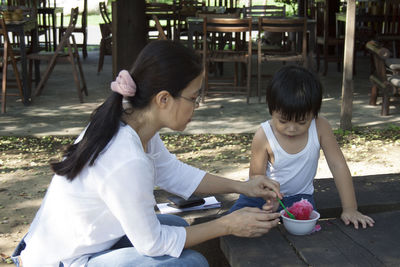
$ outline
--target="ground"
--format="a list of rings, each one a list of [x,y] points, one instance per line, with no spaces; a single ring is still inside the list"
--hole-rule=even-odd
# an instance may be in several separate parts
[[[49,166],[50,161],[60,159],[65,146],[73,141],[73,137],[58,137],[51,136],[42,138],[26,137],[0,137],[0,252],[5,255],[10,255],[19,241],[26,232],[41,202],[52,176],[52,172]],[[161,136],[168,149],[180,159],[199,168],[234,179],[245,179],[248,174],[250,151],[252,134],[192,135],[165,134]],[[363,128],[357,129],[351,132],[335,131],[335,134],[345,156],[353,176],[390,173],[400,173],[400,166],[398,162],[400,155],[400,128],[396,126],[390,126],[383,130]],[[322,153],[316,178],[324,178],[331,177]],[[0,266],[8,264],[0,262]]]

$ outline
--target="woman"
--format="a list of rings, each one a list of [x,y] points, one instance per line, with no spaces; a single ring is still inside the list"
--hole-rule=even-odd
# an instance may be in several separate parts
[[[261,176],[246,182],[235,181],[212,175],[179,161],[167,151],[157,132],[164,127],[181,132],[190,121],[194,110],[200,104],[199,93],[203,77],[203,70],[199,59],[192,50],[172,41],[153,41],[143,49],[130,72],[123,70],[111,85],[112,95],[94,111],[88,126],[73,145],[68,148],[63,161],[51,165],[55,173],[42,204],[26,236],[14,256],[17,266],[22,262],[26,266],[208,266],[207,262],[202,255],[187,248],[207,240],[228,234],[251,237],[262,235],[278,224],[279,213],[271,213],[272,206],[267,204],[261,209],[247,208],[207,223],[191,226],[178,216],[170,215],[157,215],[154,210],[155,200],[153,193],[154,185],[187,199],[194,193],[241,193],[249,196],[269,198],[281,197],[278,183]]]

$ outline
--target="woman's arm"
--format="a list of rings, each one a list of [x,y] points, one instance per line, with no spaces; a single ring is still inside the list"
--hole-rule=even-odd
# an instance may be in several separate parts
[[[359,222],[365,228],[367,224],[372,227],[374,222],[370,217],[364,215],[357,211],[357,203],[351,174],[343,154],[339,147],[329,122],[324,117],[319,117],[316,122],[318,133],[320,140],[320,144],[326,158],[329,167],[334,179],[341,201],[343,211],[341,216],[345,224],[353,223],[356,229]]]
[[[269,232],[270,229],[278,225],[280,213],[272,213],[271,210],[263,210],[256,208],[252,208],[246,207],[224,216],[218,219],[205,223],[192,226],[186,227],[186,238],[185,249],[211,239],[227,235],[233,235],[243,237],[257,237]]]
[[[207,173],[202,180],[199,185],[196,189],[194,193],[207,194],[212,194],[237,193],[246,195],[252,197],[261,197],[265,199],[270,198],[276,198],[276,196],[282,198],[279,187],[278,183],[272,180],[267,178],[263,175],[256,175],[251,179],[245,182],[238,181],[214,175]]]

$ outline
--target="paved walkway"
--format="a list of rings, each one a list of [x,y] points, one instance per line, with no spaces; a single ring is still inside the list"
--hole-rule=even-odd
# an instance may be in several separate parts
[[[9,96],[7,107],[7,114],[0,114],[0,135],[16,135],[20,136],[31,135],[41,136],[46,135],[77,135],[87,124],[90,114],[110,93],[109,86],[112,78],[111,71],[111,56],[106,56],[104,68],[100,75],[97,74],[98,51],[89,52],[88,58],[83,61],[85,77],[87,81],[89,96],[85,98],[85,103],[79,103],[71,71],[71,66],[67,64],[57,64],[46,85],[41,96],[35,98],[28,108]],[[205,103],[196,110],[193,120],[188,126],[184,133],[244,133],[255,132],[261,122],[267,120],[269,116],[265,102],[259,104],[256,98],[251,99],[251,104],[246,104],[245,97],[238,97],[208,98]],[[398,99],[395,107],[391,106],[390,115],[385,117],[380,116],[380,106],[368,106],[368,94],[370,89],[369,74],[369,57],[357,57],[357,73],[354,84],[353,126],[365,126],[382,127],[386,124],[393,123],[400,125],[400,105]],[[321,114],[329,119],[334,128],[339,128],[340,115],[342,74],[336,71],[336,66],[332,64],[326,77],[320,77],[325,89]],[[269,68],[271,74],[282,65],[274,65]],[[256,79],[254,76],[252,87],[256,91]],[[44,71],[46,65],[42,65],[40,70]],[[256,70],[255,65],[252,70]]]

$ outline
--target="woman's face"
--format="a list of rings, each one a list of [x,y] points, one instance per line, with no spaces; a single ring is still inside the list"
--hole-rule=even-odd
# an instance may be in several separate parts
[[[173,113],[174,115],[171,121],[170,129],[178,131],[183,131],[191,120],[195,108],[199,107],[200,97],[200,92],[203,78],[203,74],[201,74],[190,82],[188,86],[183,90],[180,96],[174,98],[175,103]]]

